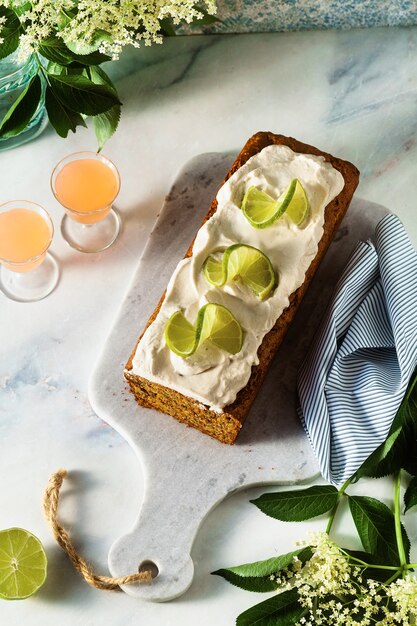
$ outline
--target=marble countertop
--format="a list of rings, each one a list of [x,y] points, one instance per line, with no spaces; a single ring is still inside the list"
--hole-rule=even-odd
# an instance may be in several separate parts
[[[65,246],[58,229],[52,248],[61,265],[62,275],[56,291],[41,303],[21,304],[0,297],[0,487],[1,491],[0,528],[23,526],[41,537],[49,556],[49,578],[38,596],[20,603],[0,602],[0,621],[8,626],[86,626],[146,624],[150,626],[233,624],[237,614],[265,597],[232,587],[209,572],[222,567],[265,558],[290,550],[294,540],[305,535],[307,529],[323,528],[323,520],[289,526],[262,515],[248,500],[274,487],[238,492],[212,511],[200,530],[192,552],[196,570],[193,585],[185,595],[168,604],[145,603],[121,593],[99,592],[85,585],[52,538],[41,511],[41,498],[50,473],[63,466],[72,473],[62,499],[61,520],[68,526],[81,552],[103,573],[107,573],[107,553],[114,540],[133,525],[143,491],[137,460],[125,440],[93,414],[86,395],[90,373],[112,324],[155,219],[177,170],[187,159],[204,152],[233,150],[237,151],[255,130],[268,130],[288,134],[354,162],[363,173],[357,196],[387,206],[401,217],[415,245],[417,241],[415,198],[415,165],[417,153],[417,29],[376,29],[352,31],[175,38],[158,47],[131,52],[110,68],[124,102],[121,127],[103,151],[118,164],[123,182],[117,205],[125,220],[122,234],[114,247],[100,254],[82,255]],[[24,197],[45,204],[58,227],[62,214],[49,189],[49,176],[55,163],[67,153],[97,146],[91,130],[81,130],[64,142],[48,129],[37,141],[0,155],[1,200]],[[389,481],[377,481],[372,490],[389,501]],[[349,538],[354,532],[344,519],[339,531]],[[366,482],[355,487],[360,492],[370,488]],[[416,528],[410,534],[417,542]]]

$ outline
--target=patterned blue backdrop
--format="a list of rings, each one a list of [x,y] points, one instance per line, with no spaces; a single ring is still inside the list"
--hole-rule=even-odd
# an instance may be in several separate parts
[[[260,32],[314,29],[367,27],[373,26],[417,24],[417,2],[413,0],[218,0],[218,16],[222,21],[218,23],[198,29],[185,29],[189,32]]]

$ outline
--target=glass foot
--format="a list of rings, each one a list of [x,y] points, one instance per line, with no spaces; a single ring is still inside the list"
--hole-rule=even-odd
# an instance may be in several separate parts
[[[101,221],[91,224],[82,224],[72,220],[66,213],[61,223],[61,233],[66,242],[75,249],[82,252],[93,253],[102,251],[110,247],[118,237],[121,226],[121,219],[119,214],[113,207],[106,216]]]
[[[12,271],[2,266],[0,272],[0,290],[10,299],[20,302],[31,302],[40,300],[46,297],[53,291],[57,284],[59,279],[59,267],[57,262],[51,254],[47,253],[45,259],[39,267],[32,271],[22,273]]]

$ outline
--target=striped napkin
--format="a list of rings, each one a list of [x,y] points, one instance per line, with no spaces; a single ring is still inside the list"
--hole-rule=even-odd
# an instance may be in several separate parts
[[[377,446],[385,440],[417,362],[417,255],[400,221],[395,215],[389,214],[380,221],[375,231],[375,245],[370,241],[358,243],[339,282],[317,335],[299,372],[298,389],[300,403],[299,414],[319,462],[322,475],[332,484],[339,485],[352,475]]]

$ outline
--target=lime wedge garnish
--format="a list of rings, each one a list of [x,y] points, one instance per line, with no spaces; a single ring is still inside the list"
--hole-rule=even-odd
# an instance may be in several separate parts
[[[181,311],[175,312],[169,319],[165,327],[165,340],[168,348],[176,354],[184,358],[192,355],[203,342],[210,341],[221,349],[233,354],[240,352],[243,341],[243,331],[239,323],[230,311],[225,307],[218,304],[210,303],[205,305],[199,310],[195,327],[187,320]]]
[[[197,329],[201,323],[201,328],[199,340],[200,343],[207,340],[214,344],[221,349],[226,351],[231,354],[236,354],[241,350],[243,341],[243,331],[241,325],[227,308],[221,305],[210,303],[200,309],[197,320]]]
[[[10,600],[19,600],[29,597],[39,589],[45,581],[47,572],[47,559],[41,543],[34,535],[23,529],[15,528],[0,531],[0,598]]]
[[[176,311],[169,319],[165,327],[165,341],[170,350],[179,355],[184,357],[189,356],[195,352],[197,346],[196,343],[196,331],[194,327],[185,317],[181,311]]]
[[[253,186],[249,187],[244,196],[241,207],[243,214],[252,226],[259,229],[268,227],[282,216],[286,212],[293,221],[298,225],[305,219],[308,211],[308,202],[303,188],[298,179],[293,179],[289,185],[277,200],[274,199],[265,192]]]
[[[243,244],[234,244],[224,251],[222,259],[217,260],[210,256],[206,260],[204,264],[203,269],[207,281],[217,287],[219,287],[233,280],[240,280],[251,289],[256,296],[261,300],[265,299],[277,285],[277,277],[273,267],[268,257],[262,252],[254,247]]]
[[[286,210],[286,213],[291,220],[298,226],[302,224],[305,220],[309,212],[309,203],[304,188],[297,178],[295,190],[292,198]]]
[[[221,286],[226,282],[227,278],[227,263],[226,266],[226,273],[223,268],[224,264],[224,257],[218,260],[211,256],[209,256],[205,261],[203,267],[204,274],[208,282],[213,285],[217,287]]]

